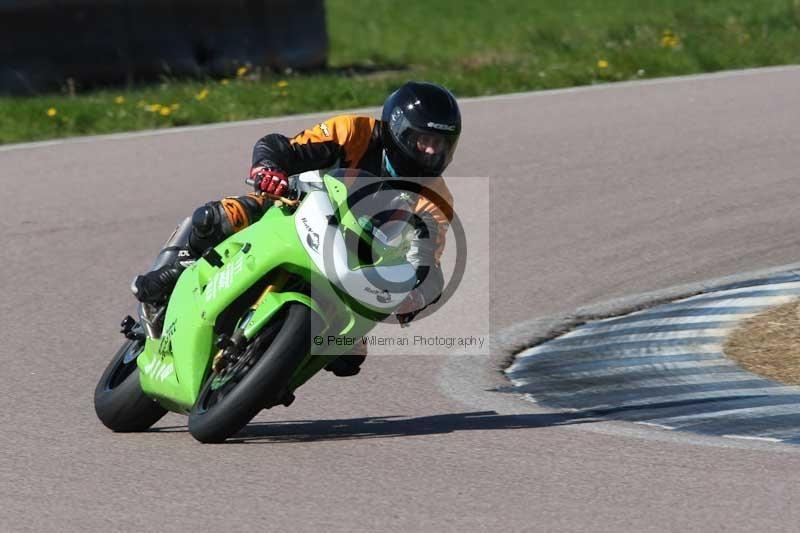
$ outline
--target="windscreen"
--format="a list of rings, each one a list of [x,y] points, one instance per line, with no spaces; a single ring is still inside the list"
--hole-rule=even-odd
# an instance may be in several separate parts
[[[413,219],[413,211],[415,204],[415,194],[398,187],[395,180],[375,176],[365,171],[356,169],[336,169],[328,174],[343,182],[347,188],[347,207],[364,230],[383,245],[395,247],[403,244],[406,235],[413,230],[410,224]]]

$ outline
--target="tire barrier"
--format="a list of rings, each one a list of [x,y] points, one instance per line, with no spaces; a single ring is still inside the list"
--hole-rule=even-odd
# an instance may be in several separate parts
[[[791,273],[726,286],[713,291],[617,317],[588,322],[561,336],[519,353],[506,373],[514,385],[513,391],[525,394],[539,405],[569,411],[574,417],[622,420],[674,430],[688,431],[708,435],[800,444],[800,387],[788,386],[748,373],[724,355],[722,347],[727,334],[742,320],[768,308],[800,297],[800,272]]]
[[[29,94],[62,88],[74,84],[81,88],[156,79],[163,77],[232,76],[239,66],[304,69],[323,67],[326,63],[328,44],[323,0],[124,0],[0,0],[0,22],[3,38],[0,42],[0,91],[13,94]]]

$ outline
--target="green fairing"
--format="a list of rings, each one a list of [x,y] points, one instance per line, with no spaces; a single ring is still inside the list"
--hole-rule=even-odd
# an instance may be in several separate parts
[[[353,300],[334,288],[309,257],[297,234],[293,211],[285,206],[270,208],[259,222],[233,235],[215,248],[224,264],[220,269],[203,259],[199,260],[182,274],[170,298],[160,339],[147,339],[144,351],[137,359],[142,390],[169,410],[188,413],[197,398],[216,351],[214,326],[219,316],[240,296],[271,272],[281,269],[296,275],[307,281],[315,298],[298,292],[273,292],[268,294],[243,326],[245,337],[249,339],[264,327],[287,302],[296,301],[308,306],[321,318],[319,335],[347,336],[355,339],[367,333],[376,324],[352,310],[348,303]],[[289,387],[292,391],[304,383],[331,360],[352,347],[328,346],[323,355],[308,355],[292,377]],[[347,190],[343,183],[330,176],[325,176],[324,180],[331,202],[339,207],[340,225],[368,238],[346,206]],[[344,303],[331,315],[326,316],[315,301],[317,296]]]
[[[171,410],[188,412],[195,401],[216,350],[213,345],[215,340],[214,325],[220,314],[237,298],[272,270],[285,263],[292,263],[306,269],[314,269],[295,232],[293,217],[284,209],[270,208],[261,221],[232,236],[215,248],[224,263],[223,268],[216,268],[204,260],[199,260],[182,274],[170,299],[164,323],[164,330],[160,340],[148,339],[144,353],[139,356],[138,365],[142,372],[140,378],[143,391]],[[257,325],[261,326],[289,300],[299,301],[318,311],[307,296],[297,293],[281,293],[265,300],[257,311]],[[248,337],[258,330],[251,326],[247,331]],[[248,242],[251,246],[247,251],[243,251]],[[174,371],[168,372],[171,365]]]

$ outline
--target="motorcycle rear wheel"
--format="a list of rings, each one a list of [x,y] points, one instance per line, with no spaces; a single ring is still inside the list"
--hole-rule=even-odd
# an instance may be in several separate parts
[[[222,442],[243,428],[264,408],[281,402],[278,396],[284,391],[294,371],[309,352],[311,335],[311,310],[306,306],[292,301],[284,307],[283,312],[254,337],[244,351],[238,362],[225,369],[222,374],[212,373],[206,380],[189,415],[189,430],[193,437],[202,443],[217,443]]]
[[[96,387],[94,395],[94,405],[97,416],[104,425],[115,432],[137,432],[147,430],[168,412],[152,399],[144,394],[141,388],[136,356],[144,349],[144,342],[140,340],[128,340],[122,345],[105,370]]]

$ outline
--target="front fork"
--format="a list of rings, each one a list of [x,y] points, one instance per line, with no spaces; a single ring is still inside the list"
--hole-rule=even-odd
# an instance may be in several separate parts
[[[244,348],[246,344],[252,337],[255,332],[250,330],[251,334],[248,336],[248,328],[259,307],[264,303],[270,293],[280,291],[285,285],[288,279],[288,273],[282,270],[276,274],[274,280],[267,286],[253,305],[245,313],[240,320],[234,332],[229,336],[223,334],[218,337],[216,344],[218,351],[212,361],[212,371],[218,373],[222,372],[226,365],[234,361],[234,357],[238,356]],[[260,331],[260,327],[255,331]]]
[[[217,352],[213,358],[211,368],[213,374],[222,374],[228,366],[236,363],[248,344],[275,316],[284,305],[292,301],[296,301],[308,307],[323,320],[323,313],[315,301],[305,294],[297,292],[281,292],[289,280],[289,273],[282,270],[275,273],[273,278],[254,303],[242,316],[231,336],[221,335],[216,340]],[[276,404],[290,405],[294,399],[294,391],[339,355],[324,356],[314,355],[309,351],[296,369],[284,391],[277,396]],[[321,330],[313,333],[322,333],[326,325],[320,321]],[[310,335],[311,331],[299,333]]]

